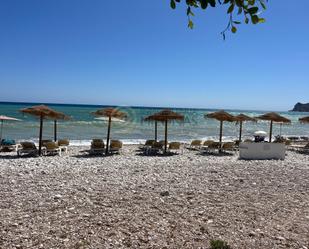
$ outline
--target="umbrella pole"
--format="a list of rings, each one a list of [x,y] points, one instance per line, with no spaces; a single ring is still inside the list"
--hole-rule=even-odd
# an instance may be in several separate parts
[[[155,121],[155,141],[157,141],[157,121]]]
[[[40,124],[39,139],[39,156],[43,155],[42,154],[41,151],[42,153],[42,140],[43,124],[43,115],[41,115],[40,118]]]
[[[165,142],[164,153],[168,152],[167,151],[167,125],[168,121],[166,119],[165,121]]]
[[[240,120],[240,125],[239,138],[239,144],[242,140],[242,126],[243,122],[241,121]]]
[[[57,120],[54,120],[54,140],[56,143],[57,139]]]
[[[106,152],[106,156],[108,153],[109,144],[110,136],[111,122],[111,116],[110,115],[108,122],[108,126],[107,137]]]
[[[223,128],[223,121],[220,121],[220,128],[219,143],[220,143],[219,148],[219,152],[221,152],[222,142]]]
[[[270,144],[272,141],[272,131],[273,125],[273,121],[270,122],[270,126],[269,139]]]
[[[3,125],[4,121],[2,120],[1,120],[1,125],[0,138],[0,144],[2,140],[2,135]]]

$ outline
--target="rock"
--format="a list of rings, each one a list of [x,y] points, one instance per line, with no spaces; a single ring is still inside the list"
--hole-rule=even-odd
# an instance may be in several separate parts
[[[167,191],[164,191],[160,193],[160,196],[169,196],[171,194]]]
[[[304,104],[302,103],[297,102],[299,103],[295,104],[294,109],[293,107],[292,111],[297,112],[309,112],[309,103]]]
[[[62,198],[63,197],[59,194],[58,194],[54,196],[54,200],[58,200]]]

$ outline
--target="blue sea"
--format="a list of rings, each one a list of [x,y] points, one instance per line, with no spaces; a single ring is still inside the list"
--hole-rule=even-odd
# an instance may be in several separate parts
[[[88,145],[92,138],[101,138],[105,139],[107,131],[107,123],[103,121],[95,120],[91,112],[107,106],[88,105],[48,104],[47,105],[52,108],[71,116],[71,121],[58,121],[58,138],[68,138],[75,145]],[[193,139],[218,139],[219,129],[219,121],[204,118],[204,114],[215,111],[214,109],[201,109],[173,108],[173,110],[182,114],[186,117],[184,122],[173,122],[168,125],[168,137],[169,141],[176,141],[187,142]],[[154,124],[143,121],[145,117],[161,110],[163,108],[141,107],[118,107],[128,114],[128,119],[125,123],[112,122],[111,138],[115,139],[119,139],[128,144],[133,144],[140,143],[147,139],[153,139],[154,135]],[[37,141],[39,132],[39,120],[29,115],[24,115],[18,110],[38,104],[30,103],[0,103],[0,115],[5,115],[21,119],[23,121],[17,122],[5,122],[3,130],[3,138],[9,138],[17,140],[30,140]],[[308,116],[309,113],[289,112],[280,112],[278,113],[292,120],[292,124],[279,126],[279,124],[274,125],[273,135],[302,136],[309,136],[309,125],[300,124],[298,121],[299,117]],[[269,131],[269,122],[261,121],[257,123],[246,122],[243,126],[243,138],[252,138],[254,131],[260,130]],[[225,122],[223,130],[224,140],[228,141],[237,139],[239,130],[238,124]],[[44,121],[43,136],[44,139],[53,139],[53,121],[47,120]],[[234,115],[241,113],[251,116],[259,116],[267,111],[234,110],[225,110]],[[163,124],[158,124],[158,138],[163,140],[164,134],[164,128]]]

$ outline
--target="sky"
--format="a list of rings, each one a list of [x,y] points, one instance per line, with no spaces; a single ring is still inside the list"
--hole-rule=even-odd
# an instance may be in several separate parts
[[[188,29],[184,3],[172,11],[168,0],[154,1],[137,0],[133,1],[79,0],[0,0],[0,101],[58,103],[96,104],[139,106],[154,106],[259,110],[290,110],[296,102],[309,102],[309,30],[307,26],[309,22],[309,1],[302,0],[293,5],[287,2],[269,0],[267,11],[261,15],[266,18],[266,23],[258,25],[239,25],[237,34],[228,33],[224,42],[220,34],[227,24],[226,5],[204,11],[196,10],[194,20],[195,26],[193,30]]]

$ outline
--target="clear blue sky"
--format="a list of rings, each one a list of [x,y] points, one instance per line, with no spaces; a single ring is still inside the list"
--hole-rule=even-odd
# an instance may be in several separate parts
[[[97,104],[186,107],[288,110],[298,101],[309,102],[309,1],[299,1],[295,4],[284,3],[280,1],[270,0],[264,16],[268,19],[265,24],[254,26],[241,25],[236,35],[228,34],[225,43],[219,33],[225,27],[227,20],[225,6],[205,12],[196,11],[195,30],[188,30],[184,6],[175,10],[170,9],[168,0],[137,1],[76,0],[0,0],[0,101],[18,101]]]

